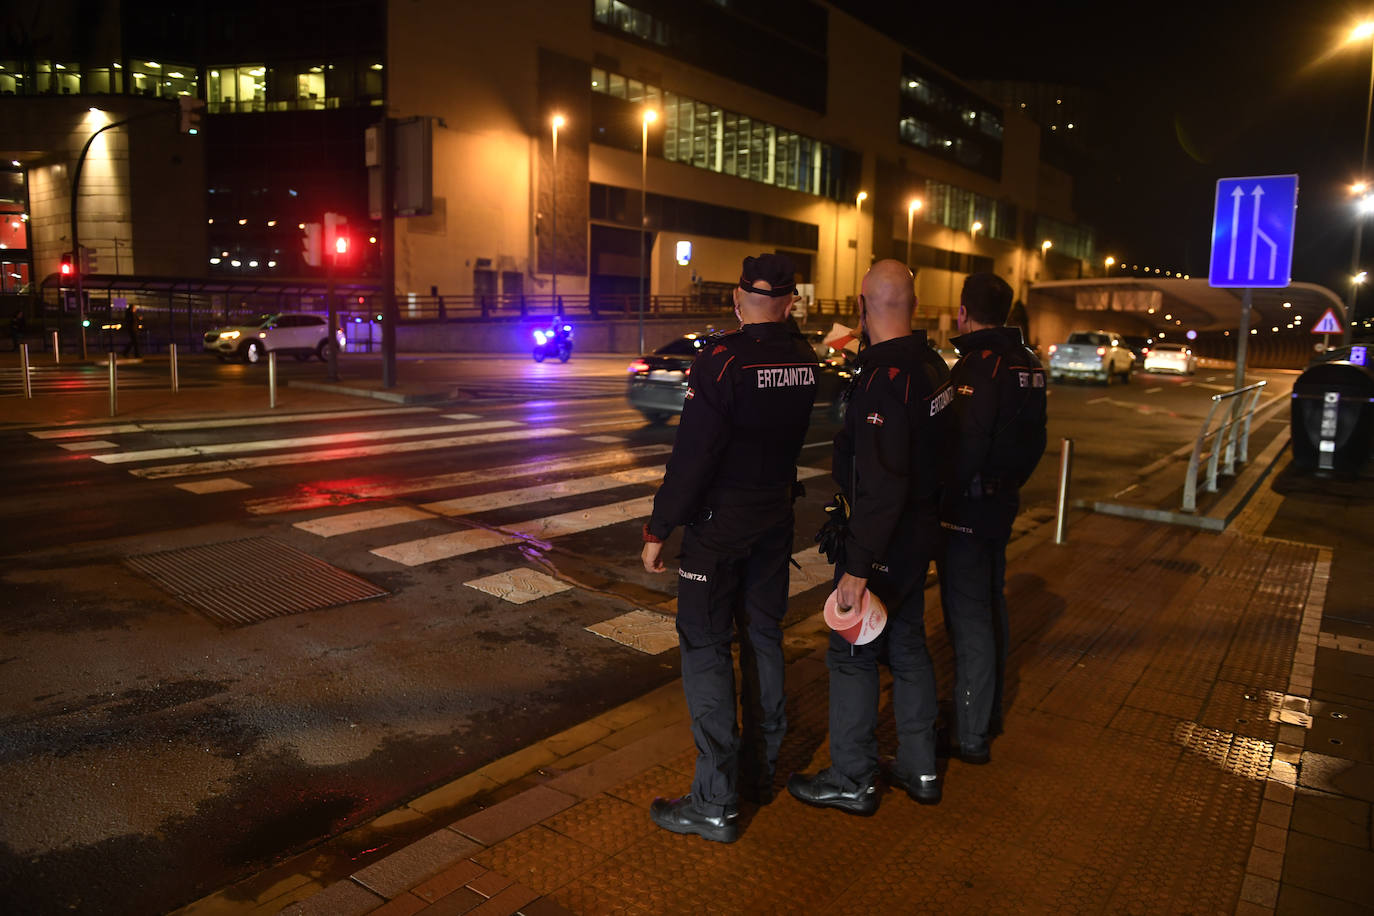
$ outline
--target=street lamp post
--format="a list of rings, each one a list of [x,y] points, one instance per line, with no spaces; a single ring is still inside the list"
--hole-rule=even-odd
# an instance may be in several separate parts
[[[1362,154],[1359,180],[1353,193],[1362,195],[1366,188],[1371,110],[1374,110],[1374,41],[1371,41],[1371,60],[1369,85],[1367,98],[1366,115],[1362,137]],[[1366,210],[1362,209],[1356,220],[1353,245],[1351,275],[1359,273],[1363,223]],[[1347,306],[1347,317],[1343,342],[1349,343],[1356,312],[1359,284],[1351,283]],[[1361,41],[1374,38],[1374,21],[1366,21],[1361,23],[1351,31],[1350,41]]]
[[[1042,270],[1045,276],[1045,280],[1049,278],[1048,261],[1048,251],[1054,246],[1051,240],[1047,239],[1041,242],[1042,258]]]
[[[1111,267],[1116,263],[1116,259],[1112,256],[1107,256],[1104,261],[1104,274],[1109,276]]]
[[[558,132],[565,122],[561,115],[555,115],[552,119],[552,227],[551,240],[552,276],[551,292],[555,314],[561,314],[558,301],[557,288],[558,265],[557,260],[557,186],[558,168],[557,164],[558,142]]]
[[[909,270],[911,267],[911,254],[914,214],[923,207],[923,201],[917,197],[909,203],[908,210],[908,214],[905,263]]]
[[[648,127],[656,118],[656,111],[647,108],[642,115],[642,135],[641,206],[640,259],[640,287],[638,319],[639,352],[643,353],[645,349],[644,323],[646,278],[645,273],[645,257],[647,222],[647,135]]]
[[[854,266],[852,282],[852,289],[856,291],[858,287],[857,270],[859,258],[860,224],[861,203],[868,197],[866,192],[861,190],[856,196],[855,239],[855,245]]]
[[[975,239],[978,232],[984,228],[983,222],[975,220],[970,227],[970,235],[971,239]]]

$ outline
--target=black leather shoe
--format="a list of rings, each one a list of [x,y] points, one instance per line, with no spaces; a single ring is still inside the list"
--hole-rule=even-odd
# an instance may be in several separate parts
[[[835,808],[851,814],[870,817],[878,809],[879,799],[873,776],[869,776],[852,791],[841,788],[828,769],[811,776],[799,773],[791,775],[787,786],[789,793],[803,803],[816,807]]]
[[[721,816],[709,816],[698,810],[691,794],[675,799],[656,798],[652,803],[650,813],[655,824],[674,833],[696,835],[715,842],[732,843],[738,839],[737,811],[732,807],[727,807]]]
[[[918,777],[909,779],[902,776],[895,770],[889,770],[887,775],[888,781],[894,788],[903,790],[914,800],[923,805],[936,805],[941,801],[942,797],[941,781],[937,778],[932,780],[924,780]]]
[[[966,747],[962,746],[958,749],[958,758],[965,763],[973,765],[984,765],[990,763],[990,748],[984,743],[977,746]]]

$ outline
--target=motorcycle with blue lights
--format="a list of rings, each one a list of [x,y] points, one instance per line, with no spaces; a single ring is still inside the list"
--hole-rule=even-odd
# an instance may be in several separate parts
[[[532,332],[535,343],[532,354],[535,361],[541,363],[547,358],[554,357],[565,364],[572,354],[572,328],[570,324],[556,323],[547,329],[537,329]]]

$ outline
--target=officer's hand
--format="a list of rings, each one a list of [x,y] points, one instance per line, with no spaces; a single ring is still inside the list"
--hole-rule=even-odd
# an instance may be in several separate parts
[[[841,577],[836,588],[838,595],[839,609],[842,611],[857,607],[866,588],[867,579],[853,576],[845,572]]]
[[[644,569],[651,573],[661,573],[667,571],[661,559],[662,543],[646,542],[643,547],[641,558]]]

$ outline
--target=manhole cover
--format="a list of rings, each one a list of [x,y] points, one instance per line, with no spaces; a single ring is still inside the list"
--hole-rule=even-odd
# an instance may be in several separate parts
[[[250,538],[126,557],[126,564],[147,576],[171,594],[218,622],[243,625],[289,614],[335,606],[386,595],[386,590],[272,538]]]

